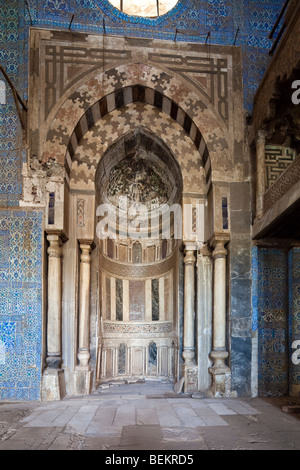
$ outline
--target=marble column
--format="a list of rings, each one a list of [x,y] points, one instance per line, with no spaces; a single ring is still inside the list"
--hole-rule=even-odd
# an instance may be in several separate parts
[[[198,251],[197,258],[197,325],[198,347],[198,388],[203,391],[211,389],[211,375],[209,372],[212,362],[210,358],[210,354],[212,350],[212,294],[213,290],[212,285],[212,255],[210,247],[204,244]]]
[[[256,143],[257,172],[256,183],[257,184],[256,191],[256,218],[259,219],[263,216],[263,210],[264,196],[266,188],[266,180],[265,157],[265,153],[266,137],[267,133],[263,130],[258,131],[258,135]]]
[[[60,233],[48,233],[47,238],[49,245],[47,252],[48,254],[48,294],[47,327],[47,355],[46,359],[47,367],[43,374],[42,387],[42,400],[61,400],[65,394],[64,374],[61,368],[62,358],[62,280],[61,247],[64,239]]]
[[[226,350],[226,261],[227,251],[224,246],[229,240],[228,236],[221,234],[215,236],[212,241],[212,245],[214,249],[212,254],[214,262],[213,300],[213,349],[210,356],[213,361],[213,366],[208,370],[212,375],[212,392],[213,396],[230,396],[231,390],[231,377],[230,368],[224,363],[229,354]]]
[[[191,245],[185,245],[185,254],[184,263],[185,267],[184,272],[184,316],[183,347],[183,351],[182,355],[184,360],[184,388],[185,392],[193,391],[197,390],[197,367],[195,363],[195,286],[195,264],[196,260],[194,253],[196,247]]]
[[[75,371],[75,389],[77,394],[82,395],[87,395],[91,393],[92,383],[92,371],[89,364],[90,356],[90,284],[91,280],[90,267],[91,257],[90,255],[93,242],[85,240],[80,242],[80,249],[81,253],[80,260],[79,298],[79,325],[78,348],[78,359],[79,363]]]

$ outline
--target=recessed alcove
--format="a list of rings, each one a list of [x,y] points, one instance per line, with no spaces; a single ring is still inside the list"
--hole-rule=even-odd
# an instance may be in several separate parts
[[[103,210],[97,220],[99,225],[106,216],[107,232],[98,240],[100,277],[99,296],[101,319],[103,328],[98,360],[100,364],[98,382],[129,377],[165,379],[175,380],[177,376],[178,312],[178,282],[178,254],[181,241],[175,238],[174,213],[170,211],[170,217],[163,220],[160,211],[162,207],[173,207],[181,204],[182,192],[182,180],[180,168],[172,152],[163,141],[146,128],[138,127],[135,131],[126,134],[109,148],[100,161],[95,176],[95,183],[97,207],[103,205],[117,214],[111,220]],[[134,234],[129,230],[135,226]],[[129,226],[123,224],[125,218]],[[147,211],[142,213],[141,207]]]

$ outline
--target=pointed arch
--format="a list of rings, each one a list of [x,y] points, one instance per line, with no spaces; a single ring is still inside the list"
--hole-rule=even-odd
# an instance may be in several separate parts
[[[70,165],[72,161],[72,155],[82,138],[92,125],[115,110],[132,103],[142,102],[150,104],[160,112],[165,113],[177,122],[187,134],[199,152],[206,173],[207,191],[211,186],[213,171],[219,171],[219,162],[226,158],[227,170],[232,169],[231,141],[225,128],[213,107],[177,76],[172,76],[154,66],[134,63],[122,65],[104,72],[97,71],[92,78],[90,74],[86,82],[79,84],[77,89],[73,88],[66,93],[65,97],[60,99],[60,104],[47,120],[43,126],[43,135],[47,138],[40,144],[40,159],[45,165],[49,161],[54,160],[60,165]],[[212,166],[212,157],[214,162]]]
[[[69,140],[67,148],[69,158],[66,163],[70,166],[77,148],[87,132],[90,131],[99,120],[115,110],[132,103],[140,102],[148,104],[152,106],[160,111],[164,112],[178,123],[190,137],[200,154],[202,165],[205,169],[206,173],[206,181],[208,188],[211,181],[211,165],[208,148],[200,131],[189,114],[182,109],[177,103],[165,96],[159,91],[138,84],[116,90],[108,95],[103,97],[86,110],[78,122]]]

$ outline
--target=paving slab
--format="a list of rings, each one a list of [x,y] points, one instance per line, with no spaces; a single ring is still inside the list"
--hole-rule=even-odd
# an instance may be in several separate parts
[[[226,406],[225,404],[221,403],[209,403],[208,406],[216,413],[221,416],[230,415],[235,415],[236,413],[236,412]]]
[[[88,405],[81,407],[73,416],[68,422],[66,426],[66,428],[73,431],[73,432],[81,434],[85,432],[90,424],[98,408],[97,404],[93,406],[89,405]]]
[[[66,397],[60,402],[36,402],[28,404],[12,403],[0,404],[0,450],[90,450],[94,449],[110,451],[133,450],[172,450],[176,452],[183,450],[294,450],[300,450],[300,432],[299,419],[294,415],[283,412],[281,403],[257,398],[237,398],[211,399],[199,397],[192,398],[183,394],[179,396],[171,395],[172,384],[136,383],[113,386],[103,392],[96,391],[89,397]],[[286,400],[285,405],[291,404]]]
[[[121,436],[123,427],[118,425],[110,426],[100,426],[95,423],[91,423],[87,428],[85,433],[84,434],[85,436],[90,437],[107,437],[111,436],[115,437],[119,437]]]
[[[151,425],[145,426],[139,425],[141,426],[124,426],[120,443],[120,449],[125,450],[157,450],[164,449],[164,443],[162,437],[162,431],[160,426],[156,425]]]
[[[152,408],[137,408],[136,413],[137,411],[136,420],[136,424],[139,425],[157,425],[160,423],[159,422],[156,411]]]
[[[119,450],[120,448],[121,433],[120,432],[120,436],[116,436],[112,435],[108,436],[86,437],[82,445],[81,450],[86,450],[93,451],[97,450],[108,451]]]
[[[118,406],[114,420],[113,425],[116,426],[122,427],[128,425],[135,425],[136,423],[136,407],[132,405],[123,405],[119,407]]]

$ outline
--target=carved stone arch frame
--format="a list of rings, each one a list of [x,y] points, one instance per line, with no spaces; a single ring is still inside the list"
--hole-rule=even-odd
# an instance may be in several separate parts
[[[188,87],[181,78],[175,74],[171,76],[153,66],[141,64],[126,64],[96,75],[83,84],[71,95],[65,95],[65,101],[52,119],[49,129],[43,132],[45,139],[44,144],[40,138],[40,154],[39,158],[44,166],[53,161],[64,169],[67,181],[72,164],[72,158],[77,147],[84,136],[98,120],[118,109],[131,103],[140,102],[148,104],[154,108],[172,118],[180,126],[191,140],[199,153],[206,176],[206,194],[210,192],[215,174],[217,180],[222,180],[224,176],[224,171],[230,174],[233,170],[233,160],[231,156],[231,141],[228,130],[221,122],[210,103],[205,103],[204,97],[196,94],[192,87]],[[111,78],[103,81],[105,75]],[[161,77],[156,84],[157,77]]]
[[[181,125],[193,141],[201,156],[206,172],[208,189],[213,179],[214,170],[218,171],[221,156],[226,165],[227,171],[232,169],[231,142],[228,131],[209,102],[205,102],[204,96],[199,97],[192,88],[187,86],[182,79],[174,74],[167,76],[165,72],[152,66],[141,64],[131,64],[120,66],[104,73],[97,74],[78,88],[72,95],[65,95],[65,100],[54,116],[52,112],[51,121],[47,119],[48,129],[42,124],[42,134],[46,137],[40,136],[40,160],[45,164],[53,157],[58,164],[63,165],[70,154],[76,149],[78,142],[95,122],[100,118],[121,106],[134,102],[140,101],[151,105],[170,116]],[[102,86],[103,76],[106,74],[125,77],[124,84],[117,83],[114,87],[110,84]],[[155,85],[155,79],[154,78],[162,75],[168,86]],[[145,75],[144,80],[140,79]]]

